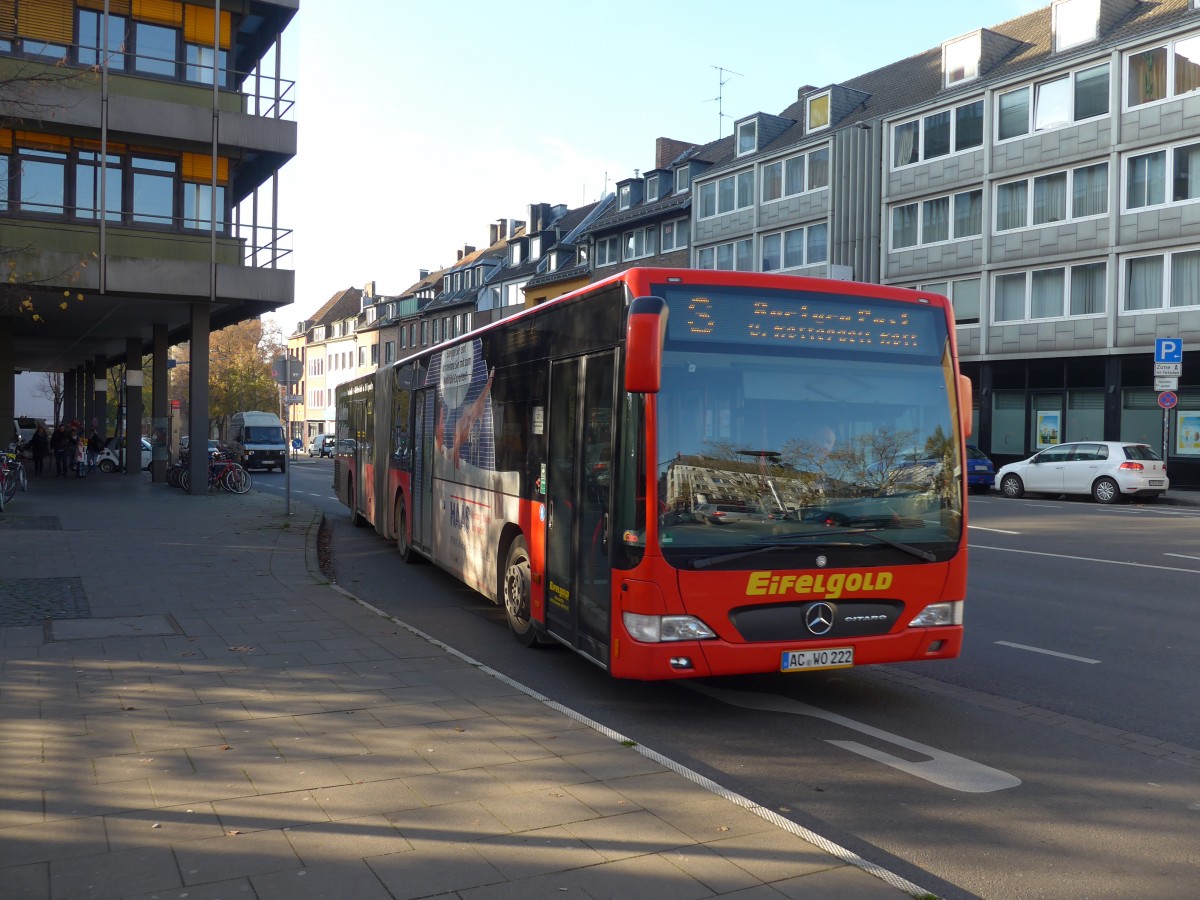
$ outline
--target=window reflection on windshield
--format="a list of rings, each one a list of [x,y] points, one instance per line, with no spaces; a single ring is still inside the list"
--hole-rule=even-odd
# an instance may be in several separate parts
[[[961,528],[961,463],[956,444],[945,360],[874,361],[859,357],[850,361],[810,356],[699,352],[666,352],[661,391],[658,396],[660,536],[664,551],[708,548],[715,551],[828,528],[886,528],[895,539],[914,544],[956,542]]]

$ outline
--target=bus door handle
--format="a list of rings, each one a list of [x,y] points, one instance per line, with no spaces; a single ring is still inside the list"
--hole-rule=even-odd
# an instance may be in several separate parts
[[[601,548],[606,552],[608,548],[608,539],[609,517],[608,511],[603,514],[601,525]]]
[[[548,528],[553,528],[554,520],[554,499],[548,499],[547,504],[547,524]]]

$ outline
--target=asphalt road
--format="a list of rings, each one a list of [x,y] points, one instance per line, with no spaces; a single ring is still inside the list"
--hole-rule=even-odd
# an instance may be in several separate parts
[[[392,547],[368,529],[355,529],[330,492],[332,464],[316,461],[292,466],[292,496],[322,505],[335,525],[335,560],[340,584],[355,594],[500,671],[775,810],[944,897],[1173,897],[1194,895],[1195,867],[1200,855],[1200,760],[1184,754],[1200,747],[1200,710],[1192,684],[1200,626],[1195,585],[1200,581],[1200,510],[1148,505],[1105,507],[1075,500],[972,498],[972,560],[965,651],[958,661],[812,673],[655,684],[619,682],[564,649],[526,650],[509,637],[500,610],[431,566],[403,566]],[[283,475],[255,475],[256,489],[282,494]]]

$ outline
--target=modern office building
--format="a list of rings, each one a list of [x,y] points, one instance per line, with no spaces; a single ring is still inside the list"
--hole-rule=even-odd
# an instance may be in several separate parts
[[[953,297],[960,355],[976,389],[975,441],[1000,462],[1019,458],[1053,441],[1137,439],[1166,449],[1173,484],[1200,485],[1200,4],[1195,0],[1057,0],[1020,18],[949,38],[940,46],[839,84],[800,88],[796,103],[777,116],[763,113],[737,119],[725,153],[693,181],[691,260],[695,266],[820,275],[902,285]],[[1164,414],[1154,365],[1157,340],[1170,338],[1183,347],[1176,407]]]
[[[12,408],[12,371],[62,371],[67,383],[65,416],[113,430],[105,416],[108,367],[125,363],[123,406],[133,411],[127,428],[136,435],[146,424],[157,437],[167,416],[167,349],[176,342],[191,341],[190,434],[208,433],[208,333],[282,307],[293,299],[294,279],[286,258],[291,243],[276,217],[279,171],[296,153],[293,85],[282,77],[282,34],[298,9],[298,0],[153,0],[9,0],[0,3],[0,167],[8,186],[0,200],[0,258],[14,281],[0,298],[0,422]],[[153,423],[142,422],[142,355],[153,355]]]

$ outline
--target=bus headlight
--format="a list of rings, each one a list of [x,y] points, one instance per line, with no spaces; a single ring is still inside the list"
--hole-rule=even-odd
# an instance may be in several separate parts
[[[635,640],[650,643],[711,639],[716,637],[715,632],[700,620],[694,617],[685,615],[657,616],[623,612],[623,622],[626,629]]]
[[[927,627],[963,624],[963,601],[955,601],[933,604],[927,607],[909,623],[909,627]]]

